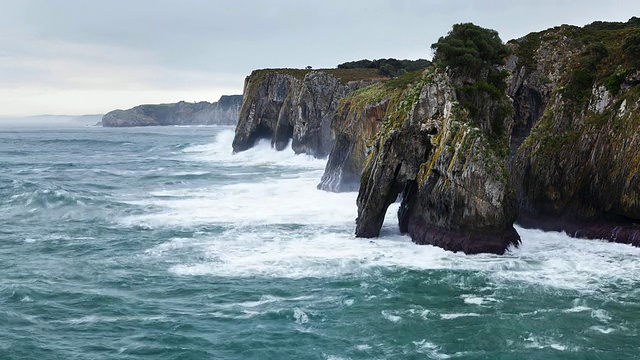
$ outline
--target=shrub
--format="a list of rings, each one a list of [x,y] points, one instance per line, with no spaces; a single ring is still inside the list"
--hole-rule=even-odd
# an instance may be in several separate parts
[[[435,51],[434,61],[445,66],[451,67],[460,72],[467,74],[480,73],[485,69],[489,69],[496,64],[504,64],[504,56],[508,55],[508,49],[503,43],[498,34],[495,30],[483,28],[471,23],[453,24],[453,29],[445,36],[439,38],[438,42],[431,45],[431,48]]]
[[[623,46],[622,44],[622,49],[628,62],[634,66],[640,66],[640,31],[637,31],[625,39]]]

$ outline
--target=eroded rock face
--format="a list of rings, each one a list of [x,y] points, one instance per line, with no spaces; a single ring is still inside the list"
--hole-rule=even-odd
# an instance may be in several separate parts
[[[334,192],[357,191],[360,184],[360,179],[366,158],[368,144],[378,131],[379,126],[386,116],[390,106],[393,106],[393,96],[385,94],[381,100],[370,103],[366,101],[359,103],[361,94],[354,92],[347,97],[339,106],[331,126],[332,137],[335,141],[328,160],[325,170],[318,188],[322,190]],[[373,85],[373,91],[382,93],[386,91],[382,85]]]
[[[482,115],[472,120],[466,111],[460,107],[450,79],[444,74],[436,72],[426,73],[422,80],[401,94],[396,108],[388,114],[384,125],[374,140],[363,170],[357,203],[356,237],[377,237],[388,206],[401,196],[402,202],[398,216],[401,231],[407,232],[416,243],[435,245],[449,250],[470,253],[488,252],[502,254],[508,246],[519,244],[519,237],[512,225],[516,215],[515,197],[507,185],[506,157],[496,153],[488,139],[505,135],[492,133],[492,126],[485,126]],[[499,100],[485,99],[487,111],[493,111],[510,100],[505,98]],[[501,118],[505,129],[511,129],[512,117]],[[485,118],[496,118],[489,114]]]
[[[277,150],[284,150],[291,140],[292,149],[297,153],[302,153],[321,158],[327,157],[335,142],[331,136],[331,122],[340,101],[345,95],[361,87],[368,85],[372,81],[352,81],[344,84],[336,77],[321,71],[312,71],[300,74],[300,71],[289,71],[285,70],[256,70],[246,79],[244,92],[245,96],[240,113],[239,120],[233,144],[233,150],[237,152],[249,149],[260,139],[270,139],[273,147]]]
[[[170,104],[142,105],[126,110],[115,110],[108,113],[103,116],[101,124],[105,127],[157,126],[172,125],[233,125],[237,124],[242,95],[234,95],[232,96],[222,96],[218,102],[210,103],[206,102],[190,103],[184,101]]]
[[[519,222],[522,226],[566,232],[576,237],[603,239],[640,246],[640,228],[635,224],[640,222],[640,91],[634,78],[637,71],[626,71],[626,75],[617,78],[619,89],[616,94],[609,91],[595,69],[589,69],[593,75],[592,82],[585,84],[576,82],[576,71],[594,57],[588,52],[592,44],[575,41],[583,30],[575,27],[561,27],[539,34],[533,34],[537,39],[529,58],[513,57],[509,64],[513,75],[509,91],[514,97],[518,132],[514,132],[512,143],[515,153],[510,163],[512,186],[516,191],[519,205]],[[625,74],[625,63],[619,59],[607,60],[622,63],[612,70]],[[523,39],[514,43],[515,49],[530,40]]]

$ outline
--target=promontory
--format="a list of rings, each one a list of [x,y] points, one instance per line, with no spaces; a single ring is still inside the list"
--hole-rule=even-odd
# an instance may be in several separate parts
[[[626,23],[596,22],[583,27],[563,25],[503,43],[496,31],[468,23],[454,25],[452,30],[433,44],[434,62],[424,69],[385,76],[367,69],[359,69],[365,77],[333,70],[305,70],[278,69],[254,71],[245,82],[244,96],[233,146],[235,152],[248,149],[259,139],[267,137],[278,151],[290,144],[296,152],[329,158],[318,188],[329,191],[358,191],[355,236],[368,238],[378,236],[389,204],[400,200],[398,223],[400,231],[409,235],[414,242],[472,254],[485,252],[500,254],[521,242],[513,223],[526,227],[567,232],[570,236],[611,241],[640,246],[640,19],[633,17]]]
[[[127,110],[114,110],[104,115],[101,122],[104,127],[160,126],[173,125],[233,125],[237,124],[242,99],[242,95],[231,95],[229,96],[223,96],[216,102],[211,103],[207,102],[201,102],[193,103],[182,101],[177,103],[140,105]]]

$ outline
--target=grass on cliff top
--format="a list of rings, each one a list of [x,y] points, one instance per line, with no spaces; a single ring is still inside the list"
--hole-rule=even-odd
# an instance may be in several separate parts
[[[313,71],[323,72],[331,75],[341,80],[342,85],[352,81],[371,80],[383,80],[389,78],[379,74],[377,69],[360,68],[352,69],[302,69],[280,68],[278,69],[262,69],[253,71],[250,76],[254,79],[260,79],[268,73],[275,73],[289,75],[299,80],[303,80],[307,74]]]

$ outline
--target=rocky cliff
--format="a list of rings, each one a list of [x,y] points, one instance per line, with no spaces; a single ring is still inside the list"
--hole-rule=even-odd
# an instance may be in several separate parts
[[[510,164],[512,172],[511,186],[517,191],[520,214],[518,221],[522,226],[564,231],[577,237],[605,239],[640,246],[640,170],[640,74],[638,58],[640,54],[640,19],[633,18],[627,23],[594,23],[583,28],[564,26],[533,34],[512,42],[513,54],[509,59],[507,67],[512,74],[509,85],[509,93],[513,98],[516,111],[516,125],[512,140],[513,157]]]
[[[640,86],[640,22],[635,17],[627,23],[595,23],[583,28],[562,26],[509,42],[511,54],[499,70],[509,71],[503,84],[510,99],[489,97],[494,91],[451,79],[447,74],[435,72],[420,79],[407,79],[408,89],[401,91],[389,85],[390,81],[362,89],[347,96],[339,106],[333,126],[336,143],[330,155],[320,188],[335,191],[352,190],[360,180],[356,235],[366,237],[377,236],[387,207],[400,196],[399,226],[418,243],[429,243],[453,250],[502,253],[507,245],[517,243],[518,238],[511,225],[515,218],[522,226],[569,232],[576,237],[594,238],[640,245]],[[465,89],[475,89],[470,98]],[[476,105],[463,107],[470,100]]]
[[[244,96],[232,149],[237,152],[251,148],[259,139],[269,139],[276,150],[283,150],[290,142],[295,153],[304,153],[320,158],[326,158],[333,146],[333,140],[330,133],[332,120],[341,99],[347,94],[380,78],[375,69],[329,69],[316,71],[291,69],[266,69],[255,71],[245,79]]]
[[[211,103],[207,102],[190,103],[182,101],[177,103],[152,105],[142,105],[126,110],[114,110],[104,115],[102,119],[102,126],[110,127],[150,126],[173,125],[235,125],[238,120],[239,112],[242,99],[242,95],[234,95],[232,96],[222,96],[218,102]]]
[[[387,207],[401,197],[401,205],[398,217],[400,230],[409,234],[414,241],[421,244],[433,244],[449,250],[471,253],[488,252],[503,253],[508,246],[519,244],[519,237],[513,227],[516,213],[515,196],[507,184],[506,159],[506,138],[513,119],[508,115],[499,117],[502,127],[491,127],[495,112],[511,105],[505,95],[494,98],[486,93],[478,102],[484,104],[483,116],[471,116],[470,112],[460,105],[454,82],[444,71],[433,68],[423,73],[409,74],[404,78],[366,88],[345,99],[343,106],[351,108],[338,114],[347,115],[340,121],[341,137],[349,134],[354,126],[378,128],[374,136],[367,130],[358,134],[349,152],[335,147],[325,175],[337,170],[330,168],[334,155],[343,158],[343,174],[358,170],[355,165],[364,154],[364,163],[357,202],[356,237],[378,237]]]
[[[330,191],[358,191],[357,237],[378,237],[388,205],[401,200],[398,218],[400,231],[409,234],[415,243],[431,244],[454,251],[503,253],[521,240],[513,226],[515,220],[523,226],[567,232],[577,237],[604,239],[640,246],[640,19],[633,18],[627,23],[594,23],[582,28],[564,25],[509,42],[507,52],[495,31],[461,23],[435,45],[449,55],[428,69],[377,82],[350,82],[331,73],[296,70],[264,70],[252,73],[245,83],[245,95],[233,149],[240,152],[261,138],[269,138],[276,149],[283,149],[291,139],[295,152],[330,157],[318,188]],[[456,36],[470,36],[472,41],[460,41]]]

